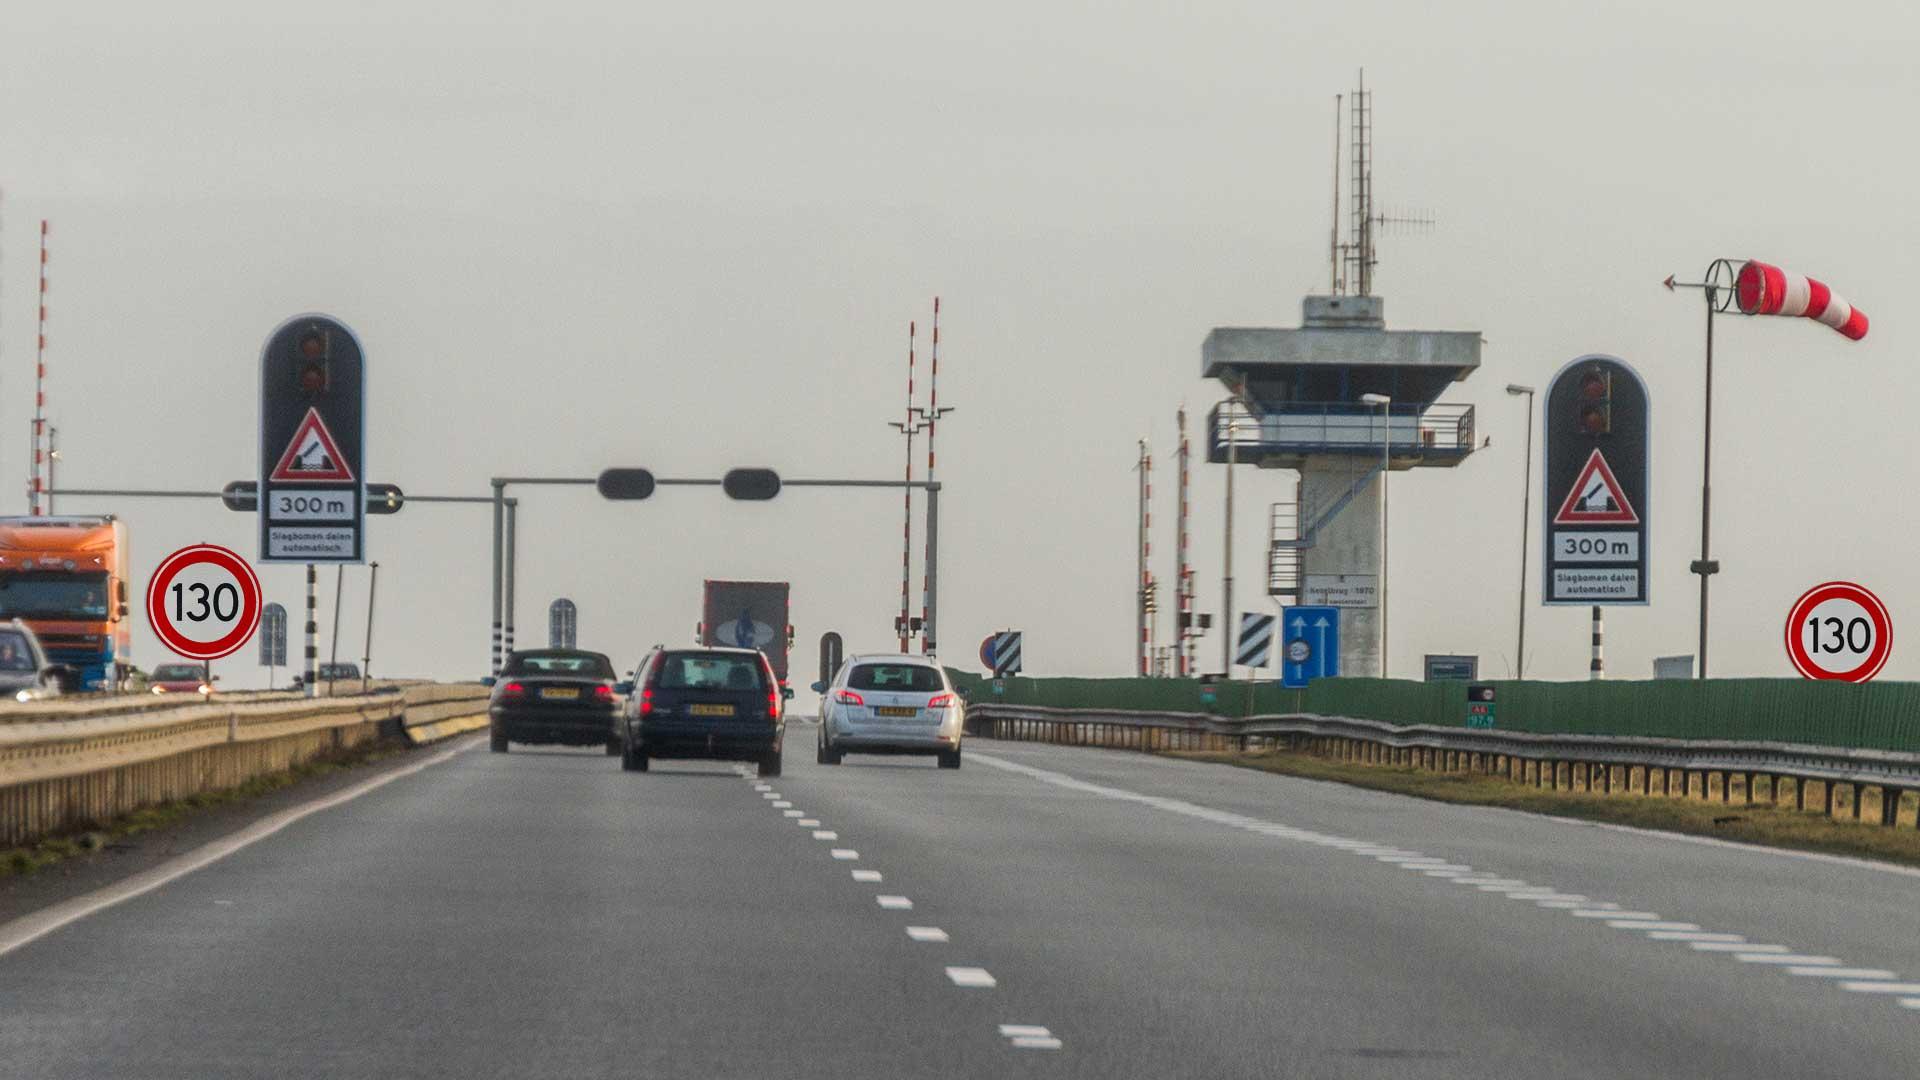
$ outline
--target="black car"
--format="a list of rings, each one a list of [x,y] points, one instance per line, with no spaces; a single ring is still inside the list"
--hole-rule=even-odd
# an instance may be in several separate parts
[[[510,652],[497,678],[483,681],[493,687],[489,709],[492,752],[507,753],[509,742],[605,746],[609,755],[619,751],[613,731],[626,685],[616,683],[613,665],[605,654],[578,650],[551,649]]]
[[[780,776],[786,692],[778,682],[765,656],[756,650],[739,648],[656,649],[641,664],[619,728],[623,769],[643,772],[652,758],[698,758],[757,762],[760,777]]]

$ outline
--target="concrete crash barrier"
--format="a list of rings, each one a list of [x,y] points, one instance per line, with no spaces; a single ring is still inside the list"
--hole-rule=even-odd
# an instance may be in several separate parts
[[[0,725],[0,846],[15,846],[111,819],[148,806],[230,788],[348,748],[403,734],[415,746],[465,730],[457,723],[476,714],[484,725],[487,690],[475,684],[428,684],[360,695],[312,699],[274,695],[186,704],[176,701],[170,707],[66,708],[51,702],[38,719]]]

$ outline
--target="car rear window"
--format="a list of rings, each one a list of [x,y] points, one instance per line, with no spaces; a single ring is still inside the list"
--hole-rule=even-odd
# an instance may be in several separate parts
[[[663,689],[762,690],[766,688],[763,664],[759,656],[688,652],[664,654],[660,660],[655,685]]]
[[[611,662],[605,655],[585,653],[572,654],[539,654],[527,655],[517,654],[511,657],[504,673],[511,675],[559,675],[606,679],[615,678]]]
[[[849,675],[848,685],[851,689],[911,692],[938,692],[946,689],[938,669],[918,664],[899,664],[871,663],[856,665]]]

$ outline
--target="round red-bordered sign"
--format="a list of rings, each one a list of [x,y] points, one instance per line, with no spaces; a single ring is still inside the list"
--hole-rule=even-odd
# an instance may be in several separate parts
[[[1870,591],[1852,582],[1832,581],[1808,589],[1791,607],[1784,630],[1787,654],[1798,672],[1809,679],[1865,682],[1879,673],[1890,655],[1893,633],[1890,615],[1882,602]]]
[[[261,587],[254,571],[245,559],[229,549],[211,544],[198,544],[177,550],[160,563],[148,585],[146,604],[150,626],[163,643],[178,655],[197,660],[219,659],[238,651],[254,636],[262,611]],[[198,595],[188,597],[184,582],[181,596],[168,597],[169,590],[183,573],[214,580],[203,590],[193,589]],[[238,593],[231,618],[222,618],[227,583]]]

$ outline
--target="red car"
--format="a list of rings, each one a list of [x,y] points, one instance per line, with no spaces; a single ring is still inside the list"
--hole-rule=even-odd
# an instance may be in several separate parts
[[[156,694],[191,694],[210,695],[214,690],[205,666],[188,663],[158,664],[151,674],[148,681],[150,692]]]

